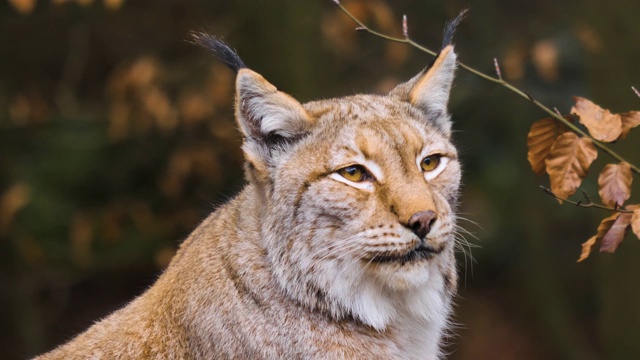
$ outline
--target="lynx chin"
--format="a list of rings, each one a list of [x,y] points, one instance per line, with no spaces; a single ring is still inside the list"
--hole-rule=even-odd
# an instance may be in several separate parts
[[[301,104],[246,67],[235,51],[216,38],[205,34],[195,34],[193,39],[211,50],[236,72],[236,120],[244,140],[246,186],[235,198],[215,211],[184,241],[168,268],[146,292],[67,343],[36,359],[439,359],[457,285],[454,234],[461,170],[456,149],[451,141],[451,121],[446,108],[457,62],[451,39],[458,18],[447,26],[442,50],[425,70],[385,95],[356,95]]]

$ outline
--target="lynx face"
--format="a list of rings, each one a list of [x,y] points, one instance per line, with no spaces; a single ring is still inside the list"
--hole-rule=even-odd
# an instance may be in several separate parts
[[[452,292],[456,279],[453,256],[454,208],[460,181],[460,168],[455,149],[443,132],[433,125],[413,106],[392,97],[360,96],[307,104],[305,108],[317,118],[312,132],[295,147],[275,170],[273,180],[274,189],[269,200],[270,220],[265,231],[270,244],[267,248],[273,263],[280,265],[281,284],[293,294],[304,294],[302,300],[312,305],[323,307],[340,315],[345,311],[376,327],[382,328],[395,314],[399,305],[415,315],[434,316],[428,309],[445,307],[445,292]],[[399,304],[408,293],[416,304]],[[423,297],[424,293],[434,290],[433,294]]]
[[[236,115],[245,139],[243,147],[247,160],[247,177],[262,196],[264,222],[262,227],[264,247],[276,279],[286,294],[303,306],[328,313],[337,318],[353,317],[380,330],[410,317],[436,322],[443,326],[450,309],[450,299],[457,281],[453,248],[454,214],[461,173],[455,147],[450,142],[450,122],[446,107],[455,67],[454,47],[446,46],[429,68],[384,96],[361,95],[301,104],[291,97],[279,91],[256,73],[247,69],[240,69],[237,80]]]

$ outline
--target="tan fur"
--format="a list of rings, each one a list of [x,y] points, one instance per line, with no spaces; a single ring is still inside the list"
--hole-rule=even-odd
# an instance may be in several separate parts
[[[211,214],[185,241],[165,272],[147,292],[62,346],[37,359],[437,359],[440,347],[457,281],[454,254],[455,209],[461,173],[455,148],[449,140],[449,118],[445,111],[436,118],[428,111],[430,98],[415,94],[449,91],[454,68],[440,65],[452,59],[438,59],[429,71],[384,96],[360,95],[301,104],[272,86],[258,74],[244,68],[238,75],[236,114],[243,135],[248,184],[237,197]],[[421,241],[407,226],[412,215],[429,209],[438,215],[424,243],[441,252],[425,260],[380,262],[380,256],[402,256],[411,252]],[[364,166],[376,179],[353,184],[342,178],[336,171],[356,163]],[[438,174],[424,174],[419,164],[423,156],[441,154],[444,160]],[[443,56],[455,56],[453,52],[450,48]]]

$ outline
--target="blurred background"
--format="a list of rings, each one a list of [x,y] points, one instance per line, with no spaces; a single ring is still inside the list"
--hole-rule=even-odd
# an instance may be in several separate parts
[[[383,92],[414,75],[431,60],[416,50],[353,31],[354,25],[328,0],[229,1],[207,0],[9,0],[0,2],[0,359],[19,359],[33,356],[67,340],[144,291],[168,263],[182,240],[213,208],[231,198],[243,186],[241,142],[234,125],[232,106],[234,75],[205,51],[187,42],[189,31],[203,29],[222,36],[236,48],[247,64],[281,89],[303,101],[366,92]],[[461,280],[456,316],[456,335],[450,338],[449,359],[640,359],[640,241],[629,235],[616,254],[595,254],[576,265],[581,243],[595,233],[603,211],[560,205],[537,188],[549,179],[533,175],[527,162],[526,137],[530,124],[545,114],[504,89],[459,70],[451,104],[457,143],[465,170],[461,213],[472,222],[460,223],[479,239],[469,237],[473,259],[459,253]],[[345,5],[357,16],[382,32],[401,35],[401,15],[407,13],[411,37],[428,46],[438,49],[444,22],[468,6],[472,9],[454,38],[462,61],[493,75],[493,57],[500,59],[504,77],[545,103],[567,114],[574,95],[583,96],[614,112],[640,110],[640,100],[629,87],[640,87],[640,1],[546,0],[487,0],[471,2],[460,0],[344,0]],[[639,129],[612,147],[639,165]],[[597,173],[611,159],[601,153],[582,187],[597,200]],[[640,188],[635,183],[631,203],[640,201]]]

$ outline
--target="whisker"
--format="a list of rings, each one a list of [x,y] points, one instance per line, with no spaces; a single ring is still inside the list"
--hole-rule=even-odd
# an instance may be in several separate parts
[[[317,259],[317,261],[323,261],[333,257],[334,260],[342,259],[353,253],[359,249],[359,244],[354,242],[355,243],[346,244],[345,246],[336,248],[331,251],[323,256]]]
[[[473,277],[473,264],[477,262],[473,256],[472,252],[472,248],[477,248],[481,246],[474,244],[469,242],[465,236],[465,234],[470,236],[477,240],[480,240],[472,233],[471,233],[460,225],[456,225],[454,232],[455,236],[454,238],[455,244],[455,248],[463,253],[464,263],[464,283],[466,287],[468,269],[470,269],[471,277]]]
[[[478,241],[480,241],[480,240],[475,234],[470,232],[464,228],[458,225],[456,225],[454,232],[457,234],[464,234],[468,235],[474,239]],[[473,244],[469,243],[469,244],[471,247],[480,248],[481,246],[477,244]]]
[[[346,238],[340,239],[324,246],[320,247],[308,255],[313,258],[314,258],[320,255],[326,255],[330,256],[330,255],[350,247],[359,244],[351,241],[355,239],[360,235],[356,234]]]
[[[455,213],[456,219],[457,219],[465,221],[477,227],[484,232],[486,232],[486,230],[477,222],[468,218],[459,215],[462,214],[466,214],[464,213]]]

